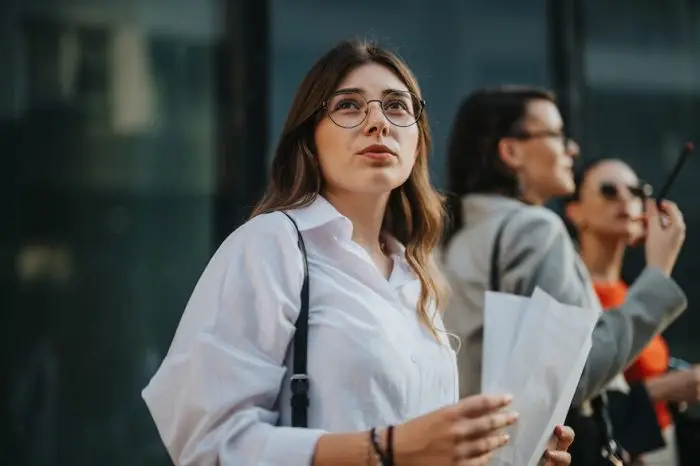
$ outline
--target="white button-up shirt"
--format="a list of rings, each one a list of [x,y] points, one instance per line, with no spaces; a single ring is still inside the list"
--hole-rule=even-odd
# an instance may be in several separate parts
[[[291,353],[289,349],[299,311],[304,266],[293,224],[279,211],[253,218],[228,237],[207,265],[187,305],[168,354],[143,394],[163,441],[177,465],[310,465],[318,437],[326,432],[349,432],[400,423],[455,402],[458,395],[455,354],[451,349],[439,313],[433,316],[440,338],[439,343],[418,319],[417,306],[420,285],[404,258],[404,248],[395,241],[390,245],[394,264],[390,278],[386,280],[365,250],[351,240],[352,224],[320,195],[309,207],[290,211],[304,237],[308,255],[310,283],[310,307],[308,349],[308,372],[310,381],[308,429],[290,427],[290,381]]]

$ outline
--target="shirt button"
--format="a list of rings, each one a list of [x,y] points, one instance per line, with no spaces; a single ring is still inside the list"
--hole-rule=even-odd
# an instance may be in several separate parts
[[[418,359],[416,355],[414,354],[412,354],[411,357],[411,359],[413,363],[417,363],[417,359]]]

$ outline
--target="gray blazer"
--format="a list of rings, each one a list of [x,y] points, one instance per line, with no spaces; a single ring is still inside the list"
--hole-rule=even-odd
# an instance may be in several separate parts
[[[499,263],[502,292],[530,296],[536,286],[541,288],[562,303],[589,308],[601,308],[589,274],[578,254],[561,218],[548,208],[526,205],[516,200],[496,195],[468,195],[463,201],[464,227],[454,235],[443,255],[442,260],[453,294],[445,314],[445,326],[460,337],[462,345],[458,355],[461,397],[480,393],[483,328],[484,297],[488,287],[491,253],[497,228],[510,215],[502,236]],[[646,344],[679,316],[687,305],[686,297],[674,281],[655,268],[647,267],[630,287],[625,304],[616,312],[602,313],[593,333],[593,343],[572,403],[578,405],[600,392],[633,361]]]

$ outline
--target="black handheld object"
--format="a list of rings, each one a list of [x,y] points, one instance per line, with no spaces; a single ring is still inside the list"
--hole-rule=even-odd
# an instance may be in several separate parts
[[[661,208],[660,207],[661,202],[668,194],[672,185],[680,171],[685,161],[693,150],[694,146],[692,142],[687,142],[684,146],[679,158],[676,163],[673,169],[668,178],[664,184],[661,188],[657,195],[657,207]]]

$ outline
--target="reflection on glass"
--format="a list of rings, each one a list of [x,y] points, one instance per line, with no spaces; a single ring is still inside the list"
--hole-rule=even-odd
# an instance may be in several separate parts
[[[24,45],[20,72],[26,105],[20,117],[0,121],[0,153],[12,161],[13,193],[20,207],[10,212],[2,243],[12,263],[12,274],[2,277],[2,289],[10,299],[4,312],[11,316],[6,341],[15,350],[4,371],[10,409],[8,437],[3,442],[4,458],[14,465],[170,465],[139,393],[161,360],[194,282],[212,251],[212,202],[215,156],[214,40],[153,33],[133,25],[80,23],[49,18],[17,21]]]

